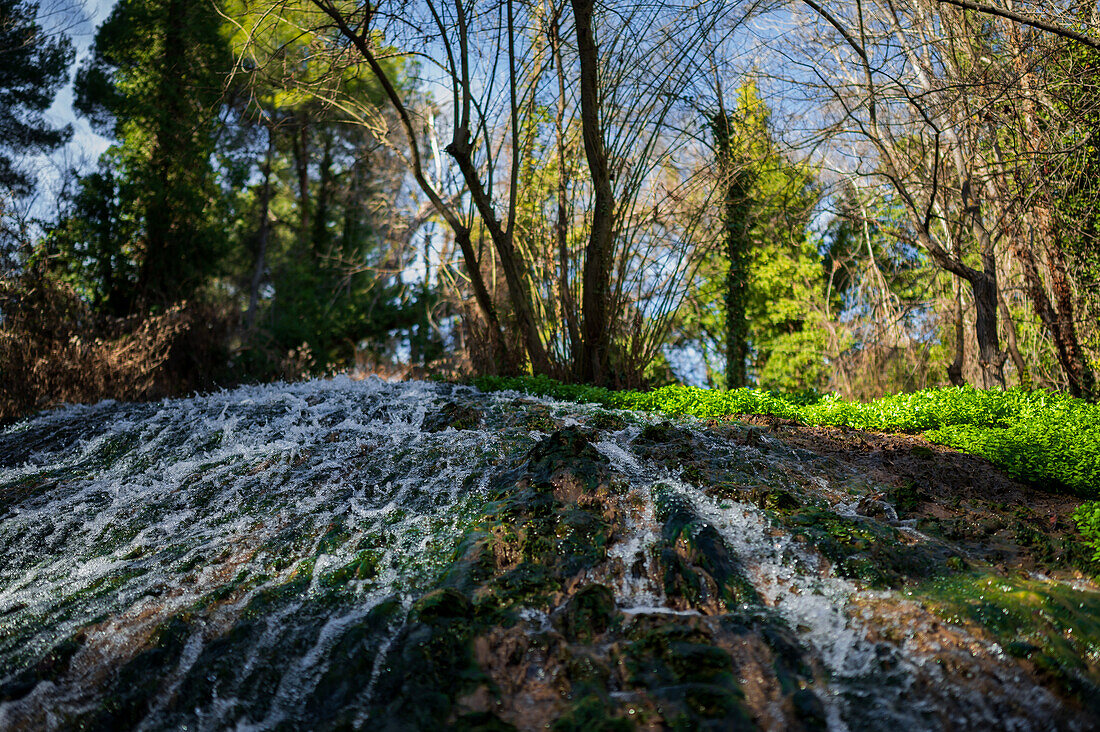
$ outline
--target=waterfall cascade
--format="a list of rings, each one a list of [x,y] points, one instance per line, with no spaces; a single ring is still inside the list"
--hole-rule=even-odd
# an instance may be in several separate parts
[[[0,431],[0,729],[240,729],[592,728],[941,729],[1089,729],[1100,726],[1100,596],[1090,583],[1007,568],[938,524],[909,519],[902,503],[921,487],[887,485],[808,445],[754,425],[678,422],[454,385],[338,379],[254,387],[150,404],[104,403],[49,412]]]

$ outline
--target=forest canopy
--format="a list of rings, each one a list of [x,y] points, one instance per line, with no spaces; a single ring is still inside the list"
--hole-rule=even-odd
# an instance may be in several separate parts
[[[1100,249],[1097,245],[1100,25],[1095,4],[1073,2],[762,0],[639,3],[585,0],[477,0],[357,3],[338,0],[133,0],[113,6],[79,56],[68,36],[68,5],[2,0],[0,4],[0,248],[0,358],[6,381],[0,415],[6,419],[62,401],[149,397],[344,369],[457,376],[536,376],[617,388],[651,387],[675,382],[729,389],[746,386],[865,400],[939,385],[1044,388],[1095,401],[1100,360]],[[59,181],[37,174],[37,162],[64,146],[71,132],[44,114],[61,88],[71,82],[74,114],[110,143],[98,160],[66,167]]]

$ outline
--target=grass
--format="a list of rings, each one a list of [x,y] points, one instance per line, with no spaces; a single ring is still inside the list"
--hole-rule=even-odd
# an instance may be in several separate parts
[[[753,389],[721,391],[674,385],[648,391],[614,391],[600,387],[564,384],[544,376],[526,377],[480,377],[472,383],[483,391],[514,390],[564,400],[602,404],[611,408],[648,411],[673,416],[689,416],[703,419],[745,414],[772,415],[810,425],[839,426],[889,432],[918,433],[933,442],[985,458],[1014,477],[1087,499],[1075,515],[1083,536],[1100,558],[1100,463],[1100,406],[1070,396],[1038,390],[987,391],[968,387],[941,388],[887,396],[868,403],[844,401],[834,395],[804,393],[789,395]]]

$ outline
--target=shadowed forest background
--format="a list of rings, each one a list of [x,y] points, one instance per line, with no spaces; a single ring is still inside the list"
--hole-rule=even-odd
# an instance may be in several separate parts
[[[11,419],[61,402],[149,398],[348,369],[450,376],[537,374],[568,382],[635,388],[670,383],[823,392],[861,400],[943,384],[1053,389],[1095,401],[1100,360],[1100,147],[1100,24],[1095,3],[847,0],[635,3],[552,0],[356,3],[337,0],[132,0],[117,3],[80,59],[69,36],[76,5],[0,0],[0,419]],[[68,81],[74,80],[74,111],[112,144],[100,158],[43,175],[45,156],[65,145],[72,131],[43,114]]]

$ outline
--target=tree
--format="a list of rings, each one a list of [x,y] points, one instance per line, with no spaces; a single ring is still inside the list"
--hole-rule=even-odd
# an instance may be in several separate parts
[[[702,254],[690,293],[676,320],[676,331],[682,344],[689,343],[701,351],[711,383],[733,389],[753,383],[769,388],[802,389],[822,387],[825,381],[823,332],[817,321],[822,317],[825,282],[818,242],[808,234],[808,222],[819,197],[812,169],[791,161],[778,147],[769,122],[770,112],[752,79],[742,84],[730,109],[721,102],[718,113],[710,116],[713,139],[713,183],[722,214],[714,221],[711,248]],[[723,361],[721,373],[714,367]]]
[[[719,86],[719,111],[711,120],[720,186],[724,195],[723,235],[727,269],[724,298],[725,310],[725,383],[727,390],[747,386],[748,333],[747,305],[749,282],[749,264],[752,254],[752,242],[749,235],[753,224],[753,207],[752,190],[759,175],[750,149],[767,143],[766,114],[753,84],[742,87],[734,117],[727,112]]]
[[[1007,22],[1001,30],[1011,55],[1015,94],[994,108],[1000,126],[1018,131],[1015,135],[992,135],[993,156],[1000,174],[994,182],[1009,214],[1006,218],[1006,237],[1019,266],[1034,313],[1054,345],[1056,356],[1073,395],[1087,398],[1097,396],[1095,374],[1081,344],[1070,261],[1083,242],[1095,238],[1088,233],[1091,207],[1095,206],[1094,181],[1096,155],[1092,140],[1099,132],[1100,98],[1089,91],[1097,77],[1095,67],[1100,57],[1097,50],[1074,41],[1051,48],[1035,39],[1026,40],[1018,27]]]
[[[28,244],[26,215],[18,212],[17,201],[30,193],[34,176],[21,166],[21,157],[53,150],[70,137],[70,128],[55,128],[43,116],[60,86],[66,81],[74,50],[67,37],[59,34],[49,35],[39,23],[40,4],[23,0],[0,0],[0,274],[19,268],[17,253],[20,247]]]
[[[62,35],[48,35],[38,23],[39,3],[22,0],[0,0],[0,185],[14,193],[23,194],[28,192],[32,181],[30,176],[19,168],[14,156],[52,150],[67,140],[71,131],[68,127],[56,128],[42,117],[61,85],[66,81],[74,52],[70,40]]]
[[[671,4],[532,3],[521,0],[409,4],[384,2],[370,7],[317,0],[305,3],[258,4],[282,14],[313,7],[320,17],[307,26],[319,34],[332,28],[324,54],[371,73],[380,83],[405,135],[405,152],[416,188],[447,225],[462,256],[464,273],[503,367],[606,383],[623,383],[638,379],[646,361],[658,351],[690,258],[677,253],[692,246],[681,225],[653,226],[674,206],[676,163],[676,148],[692,139],[673,114],[688,108],[682,93],[705,68],[702,47],[688,40],[740,19],[727,4],[707,4],[711,11]],[[555,217],[555,237],[541,243],[524,239],[519,227],[524,152],[540,145],[558,151]],[[399,89],[381,62],[402,53],[418,59],[424,84],[449,91],[431,102]],[[435,119],[450,127],[450,141],[434,140]],[[583,154],[581,167],[570,156],[579,130]],[[500,273],[499,299],[485,273]],[[671,253],[666,271],[655,277],[664,253]],[[562,308],[571,310],[558,319],[541,317]],[[514,328],[519,338],[506,340],[504,328]],[[550,109],[544,124],[532,121]],[[654,31],[640,36],[634,30],[644,27]]]
[[[1071,391],[1087,396],[1094,382],[1076,337],[1071,292],[1052,209],[1050,171],[1060,169],[1075,155],[1074,145],[1065,145],[1066,119],[1058,120],[1047,89],[1058,84],[1053,77],[1040,78],[1066,37],[1091,47],[1096,42],[1069,26],[1076,3],[1045,3],[1042,8],[1005,9],[967,0],[909,0],[903,3],[870,1],[852,6],[806,0],[821,22],[817,30],[836,39],[832,51],[805,62],[834,106],[832,129],[845,144],[866,154],[847,174],[884,181],[906,208],[913,239],[939,267],[968,283],[975,309],[974,328],[984,386],[1004,385],[1004,360],[1011,353],[1022,383],[1028,380],[1025,365],[1014,344],[1016,323],[1003,319],[1005,280],[1019,267],[1036,314],[1051,339]],[[1050,292],[1040,272],[1040,260],[1045,256]],[[1008,345],[1008,354],[1000,347],[1002,330]],[[1015,264],[1004,258],[1005,250],[1013,252]]]
[[[136,0],[118,4],[97,32],[90,59],[77,72],[76,107],[99,130],[117,141],[109,158],[125,210],[120,215],[133,222],[135,241],[130,249],[138,273],[131,302],[117,304],[127,310],[147,305],[163,305],[194,295],[217,264],[223,239],[211,215],[216,194],[211,163],[223,75],[229,67],[228,47],[221,33],[221,19],[209,5],[178,0]]]
[[[120,183],[108,156],[95,171],[81,177],[71,201],[67,201],[67,214],[50,229],[45,241],[47,251],[54,255],[52,265],[55,271],[89,302],[96,312],[118,316],[128,314],[133,303],[140,254],[133,249],[137,238],[136,221],[128,213],[127,203],[123,198],[126,189]]]
[[[887,191],[868,190],[848,182],[828,196],[823,206],[831,215],[822,234],[821,248],[826,279],[825,315],[819,322],[826,335],[826,354],[831,374],[828,388],[852,399],[874,399],[882,394],[926,388],[939,380],[945,371],[962,384],[965,337],[961,310],[949,294],[957,279],[941,270],[915,245],[904,207]],[[955,362],[946,364],[951,345],[955,346]],[[939,312],[949,312],[957,317],[951,319],[934,317]]]

